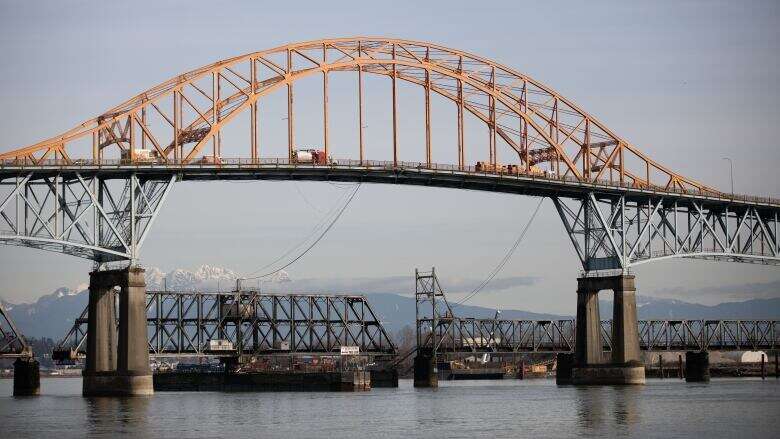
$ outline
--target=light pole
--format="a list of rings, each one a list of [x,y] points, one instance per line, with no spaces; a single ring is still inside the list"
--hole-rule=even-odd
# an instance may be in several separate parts
[[[728,161],[730,165],[730,173],[731,187],[731,191],[732,199],[734,196],[734,189],[733,170],[733,163],[732,159],[727,157],[723,157],[723,160],[728,160]]]

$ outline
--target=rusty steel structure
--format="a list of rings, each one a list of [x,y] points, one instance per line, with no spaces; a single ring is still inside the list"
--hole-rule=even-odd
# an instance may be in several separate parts
[[[235,357],[241,355],[338,355],[342,346],[358,346],[361,355],[377,358],[393,359],[396,354],[396,348],[364,296],[356,295],[292,294],[265,294],[254,291],[226,293],[149,291],[146,295],[147,320],[149,353],[154,357],[192,356],[199,357]],[[55,357],[59,360],[72,360],[83,356],[86,350],[89,316],[86,307],[67,334],[55,347]],[[209,343],[216,340],[229,343],[229,348],[214,349]]]
[[[58,135],[32,145],[0,153],[0,242],[61,252],[94,260],[99,267],[113,261],[136,263],[148,231],[175,182],[193,180],[326,180],[435,186],[551,197],[586,271],[626,269],[641,263],[673,257],[700,258],[770,264],[779,264],[778,200],[723,193],[670,170],[552,88],[511,68],[482,57],[430,43],[386,38],[354,37],[296,43],[222,60],[174,77]],[[330,78],[334,75],[355,75],[357,148],[345,157],[331,158]],[[320,93],[303,96],[308,101],[321,100],[323,162],[303,163],[297,161],[296,85],[306,79],[321,79]],[[391,91],[387,108],[392,120],[391,149],[380,153],[366,146],[364,76],[386,77]],[[275,92],[286,93],[286,155],[281,157],[262,157],[268,146],[261,142],[259,107]],[[400,105],[397,90],[404,84],[421,89],[424,97],[424,138],[405,148],[399,130]],[[447,127],[458,141],[446,148],[432,141],[432,95],[455,105],[455,117]],[[466,144],[466,117],[477,122],[487,134],[483,141]],[[240,142],[223,145],[223,134],[232,126],[247,127]],[[436,157],[457,157],[444,165]]]
[[[571,352],[575,351],[576,323],[575,319],[549,320],[532,320],[460,317],[456,315],[437,279],[435,269],[428,272],[416,271],[417,316],[416,320],[418,349],[429,350],[433,355],[446,356],[452,354],[489,353],[501,354]],[[713,351],[774,350],[780,348],[780,321],[774,320],[638,320],[639,347],[645,351]],[[612,351],[612,320],[601,320],[600,325],[604,352]]]
[[[14,323],[3,304],[0,302],[0,359],[15,358],[32,358],[32,350],[21,332],[16,327]]]

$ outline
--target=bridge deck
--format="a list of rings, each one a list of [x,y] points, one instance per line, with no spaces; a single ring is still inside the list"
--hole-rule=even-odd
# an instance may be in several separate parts
[[[62,161],[46,160],[37,165],[10,160],[0,161],[0,180],[31,173],[41,176],[96,175],[106,179],[121,179],[133,174],[146,179],[164,179],[176,174],[181,181],[290,180],[339,181],[432,186],[540,196],[580,197],[585,193],[596,191],[605,195],[625,196],[629,199],[645,199],[649,196],[681,201],[687,200],[734,206],[739,205],[780,209],[780,200],[764,197],[685,191],[678,188],[650,187],[639,187],[608,180],[585,182],[569,175],[547,175],[528,173],[521,170],[516,173],[476,171],[474,166],[464,166],[461,170],[457,165],[410,162],[374,161],[336,160],[327,165],[300,164],[287,159],[224,159],[218,164],[191,163],[183,164],[139,163],[131,164],[118,160],[81,160],[68,164]]]

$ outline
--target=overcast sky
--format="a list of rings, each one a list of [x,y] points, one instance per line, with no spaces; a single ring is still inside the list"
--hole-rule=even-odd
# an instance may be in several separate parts
[[[780,120],[780,11],[779,2],[660,2],[584,2],[560,3],[419,1],[369,2],[156,2],[0,2],[0,151],[24,146],[63,131],[172,76],[221,59],[290,42],[362,34],[424,40],[478,54],[522,71],[558,90],[656,160],[685,175],[721,189],[729,189],[728,157],[733,159],[736,192],[780,197],[779,154],[776,131]],[[292,278],[353,279],[412,276],[414,268],[436,266],[443,279],[455,288],[485,277],[506,253],[538,202],[534,198],[441,189],[364,185],[343,217],[321,243],[288,270]],[[253,182],[245,183],[187,183],[176,185],[142,250],[142,264],[166,270],[212,264],[247,273],[271,261],[308,234],[324,212],[336,204],[344,189],[323,183]],[[550,201],[546,200],[527,237],[498,278],[505,278],[498,287],[474,297],[472,304],[573,314],[579,263]],[[708,303],[754,297],[776,297],[780,271],[774,267],[690,261],[669,261],[643,265],[635,270],[640,293]],[[11,301],[30,301],[63,285],[85,283],[91,263],[71,257],[11,246],[0,246],[0,296]],[[382,137],[387,128],[385,91],[368,95],[367,134]],[[402,139],[422,138],[416,112],[401,110]],[[333,98],[332,113],[354,111],[354,100]],[[299,119],[301,137],[310,129]],[[283,109],[268,117],[281,120]],[[333,136],[353,135],[347,130]]]

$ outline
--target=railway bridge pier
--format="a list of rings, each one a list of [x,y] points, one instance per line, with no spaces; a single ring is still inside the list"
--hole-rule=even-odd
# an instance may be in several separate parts
[[[153,383],[149,360],[146,329],[146,288],[143,269],[131,266],[125,269],[117,270],[95,271],[90,274],[89,299],[89,315],[86,364],[83,373],[83,396],[132,396],[153,394]],[[118,337],[115,323],[116,319],[115,287],[119,287],[119,314]]]

